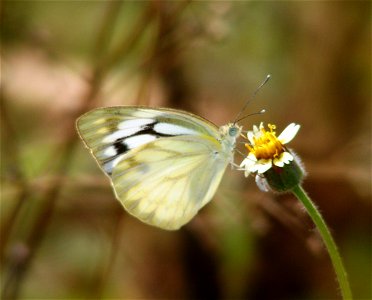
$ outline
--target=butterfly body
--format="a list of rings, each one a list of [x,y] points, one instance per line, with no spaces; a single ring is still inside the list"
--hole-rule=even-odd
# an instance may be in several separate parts
[[[98,164],[110,179],[117,199],[121,202],[127,211],[144,222],[164,229],[173,230],[177,229],[186,223],[196,214],[198,210],[211,200],[221,180],[227,165],[232,162],[236,140],[242,130],[237,124],[227,124],[219,128],[207,120],[193,114],[179,110],[160,108],[153,108],[134,106],[120,106],[95,109],[85,114],[77,120],[77,129],[82,139],[95,158]]]

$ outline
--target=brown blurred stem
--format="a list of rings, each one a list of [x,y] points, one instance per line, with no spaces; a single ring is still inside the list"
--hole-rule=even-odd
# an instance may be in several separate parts
[[[174,90],[178,90],[186,91],[184,80],[178,81],[179,76],[174,76],[172,84],[168,84],[167,78],[170,70],[178,70],[171,75],[177,75],[179,70],[179,58],[181,51],[180,42],[187,40],[187,38],[183,33],[181,39],[177,36],[183,31],[180,27],[180,17],[189,2],[185,0],[175,4],[175,7],[170,8],[169,2],[156,1],[152,3],[152,18],[155,25],[156,31],[150,47],[139,66],[138,71],[142,72],[142,83],[138,91],[138,104],[147,105],[149,100],[148,93],[148,79],[153,76],[161,79],[165,84],[165,89],[167,93],[167,100],[172,103],[175,98],[179,101],[182,107],[182,97],[175,95]],[[183,86],[179,89],[180,82]],[[181,93],[183,97],[185,93]]]
[[[139,16],[137,22],[132,26],[133,30],[129,36],[125,36],[111,52],[111,53],[102,59],[97,68],[97,72],[108,70],[118,63],[122,58],[130,52],[140,39],[150,23],[152,11],[151,9],[151,5],[147,5],[144,9],[141,16]],[[97,42],[97,48],[101,46]],[[105,39],[100,38],[104,41]],[[111,26],[106,26],[109,28]]]
[[[107,285],[107,281],[110,279],[110,275],[115,265],[117,255],[120,248],[124,219],[125,215],[123,210],[120,206],[120,210],[117,222],[116,223],[111,242],[110,249],[110,253],[107,259],[104,260],[103,267],[98,271],[98,275],[96,279],[92,284],[87,294],[87,298],[95,298],[100,299],[104,296],[104,292]]]
[[[6,152],[7,160],[11,162],[12,169],[10,170],[12,179],[16,184],[18,188],[18,194],[15,200],[14,206],[11,210],[8,217],[1,221],[0,242],[0,261],[2,265],[4,262],[4,255],[6,247],[14,225],[23,203],[28,193],[27,181],[20,167],[22,165],[20,161],[19,149],[17,141],[17,135],[9,118],[9,111],[6,100],[3,91],[0,100],[1,131],[3,139],[7,141],[5,152]]]
[[[93,54],[95,58],[95,61],[101,61],[103,55],[108,48],[109,44],[110,44],[110,40],[114,31],[114,26],[118,17],[119,12],[121,11],[121,7],[124,2],[120,1],[109,1],[107,5],[106,11],[102,19],[102,22],[100,26],[99,31],[97,36]]]

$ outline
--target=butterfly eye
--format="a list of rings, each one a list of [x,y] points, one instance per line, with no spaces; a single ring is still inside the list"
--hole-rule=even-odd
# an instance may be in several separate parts
[[[238,131],[239,130],[235,127],[230,127],[229,130],[229,136],[234,137],[237,135]]]

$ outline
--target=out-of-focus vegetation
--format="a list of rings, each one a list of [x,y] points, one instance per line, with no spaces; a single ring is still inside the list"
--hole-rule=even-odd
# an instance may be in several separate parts
[[[309,173],[305,186],[330,226],[345,262],[356,299],[371,299],[371,116],[370,79],[371,47],[370,2],[357,1],[261,2],[257,1],[227,2],[159,1],[98,2],[90,1],[2,1],[1,22],[1,284],[3,298],[132,298],[207,299],[323,299],[340,298],[330,261],[308,217],[293,196],[265,194],[259,191],[251,178],[245,179],[241,172],[229,169],[215,198],[190,224],[176,232],[167,232],[144,225],[124,212],[112,192],[108,181],[77,137],[73,124],[79,115],[93,107],[108,105],[149,105],[187,109],[222,125],[233,119],[245,101],[267,74],[272,74],[272,79],[248,108],[250,113],[266,108],[267,114],[247,118],[242,124],[247,129],[261,121],[277,123],[279,132],[291,121],[303,125],[292,146],[302,157]]]

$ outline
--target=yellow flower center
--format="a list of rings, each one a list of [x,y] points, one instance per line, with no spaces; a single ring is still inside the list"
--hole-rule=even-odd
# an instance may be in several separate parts
[[[267,131],[263,128],[260,129],[261,133],[260,135],[256,134],[253,138],[253,145],[245,144],[245,145],[249,152],[253,153],[257,159],[273,159],[279,156],[283,152],[285,151],[284,147],[278,139],[277,139],[275,130],[277,126],[270,124],[268,124],[270,131]]]

